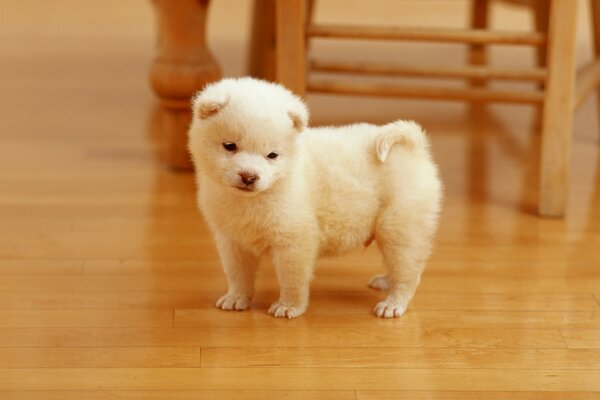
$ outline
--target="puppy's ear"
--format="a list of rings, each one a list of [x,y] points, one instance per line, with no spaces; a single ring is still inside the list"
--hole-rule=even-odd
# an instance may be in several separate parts
[[[200,92],[193,100],[193,109],[195,117],[199,119],[206,119],[217,114],[219,112],[226,106],[229,100],[228,98],[224,96],[212,97],[206,96],[204,92]]]
[[[306,126],[306,124],[305,120],[303,120],[302,116],[292,111],[288,111],[288,115],[292,121],[292,123],[294,127],[298,132],[302,132]]]
[[[291,104],[287,113],[292,122],[293,126],[298,132],[302,132],[307,126],[308,122],[308,112],[307,108],[303,102],[299,99],[295,99],[295,101]]]

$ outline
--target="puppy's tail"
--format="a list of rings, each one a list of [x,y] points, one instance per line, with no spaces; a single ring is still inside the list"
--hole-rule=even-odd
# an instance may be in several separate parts
[[[375,148],[377,157],[382,163],[386,160],[390,150],[394,145],[399,144],[407,148],[419,151],[426,151],[429,147],[429,142],[422,128],[416,122],[411,121],[398,120],[383,126],[375,139]]]

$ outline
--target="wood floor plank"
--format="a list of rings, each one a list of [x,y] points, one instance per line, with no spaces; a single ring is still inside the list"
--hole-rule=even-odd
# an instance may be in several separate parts
[[[453,293],[418,292],[411,304],[412,309],[424,310],[428,309],[441,310],[517,310],[525,311],[529,310],[546,311],[562,311],[595,310],[600,308],[598,303],[594,304],[591,294],[562,294],[558,293],[538,294],[522,293],[518,294],[498,293],[463,293],[459,296]]]
[[[460,293],[461,289],[468,287],[477,287],[480,292],[496,293],[500,292],[509,294],[524,293],[534,293],[538,294],[547,293],[593,293],[600,284],[600,277],[595,276],[591,277],[587,277],[573,278],[568,276],[551,278],[541,277],[534,279],[504,276],[505,277],[434,277],[428,277],[424,276],[419,289],[430,291],[452,291]]]
[[[123,259],[85,260],[83,264],[82,273],[88,275],[141,275],[150,273],[154,274],[169,275],[200,275],[204,276],[211,273],[222,273],[221,264],[217,257],[207,259],[187,260],[139,260]]]
[[[165,308],[169,309],[178,308],[191,308],[212,305],[216,298],[217,292],[207,294],[203,292],[189,291],[181,291],[127,292],[122,292],[4,292],[0,292],[0,308],[13,309],[62,309],[71,307],[81,309],[114,309]],[[584,305],[579,300],[575,300],[576,303]]]
[[[54,236],[58,243],[69,243],[70,245],[56,245],[43,250],[33,247],[27,251],[27,247],[22,245],[23,241],[31,238],[27,232],[43,222],[36,219],[29,227],[25,227],[20,231],[15,229],[10,235],[0,233],[0,239],[6,246],[0,256],[6,259],[38,259],[42,258],[67,259],[81,258],[104,259],[113,257],[151,260],[145,248],[140,245],[131,246],[131,232],[142,230],[144,221],[131,223],[127,231],[115,232],[116,228],[122,228],[123,220],[114,220],[113,227],[108,228],[106,222],[101,225],[102,231],[97,226],[70,232],[65,232],[67,228],[64,223],[54,228],[48,221],[47,236],[51,235],[53,231],[59,230],[61,234]],[[198,259],[215,259],[216,253],[213,242],[201,231],[206,229],[194,215],[190,215],[187,221],[198,221],[187,229],[187,238],[183,241],[176,235],[183,232],[181,227],[170,232],[165,230],[157,232],[151,239],[154,243],[146,243],[156,249],[155,257],[163,259],[181,260]],[[510,262],[541,262],[565,258],[566,263],[598,263],[598,258],[581,259],[576,256],[566,258],[564,253],[555,251],[562,244],[558,242],[543,246],[537,246],[537,251],[548,253],[541,260],[537,254],[516,258],[508,257]],[[469,249],[479,254],[495,252],[494,242],[490,243],[480,249]],[[451,254],[458,250],[449,248],[436,250],[440,257]],[[512,246],[515,253],[531,251],[526,247]],[[367,267],[381,270],[380,263],[371,261]],[[583,254],[590,254],[595,248],[590,247],[581,249]],[[583,273],[579,273],[577,278],[581,278]],[[0,215],[3,220],[9,219]]]
[[[0,309],[57,309],[74,308],[78,309],[101,308],[165,308],[192,309],[211,307],[222,294],[221,290],[204,290],[200,291],[162,291],[140,292],[131,291],[109,292],[0,292]],[[558,293],[542,294],[472,293],[463,293],[459,296],[453,293],[438,293],[418,291],[410,306],[410,310],[463,310],[514,311],[587,311],[600,310],[600,306],[591,294],[562,294]],[[333,310],[344,307],[343,312],[350,307],[356,307],[357,311],[365,311],[365,307],[369,307],[383,295],[363,288],[356,291],[343,291],[333,292],[326,290],[313,290],[311,297],[311,306],[327,308]],[[278,292],[274,290],[264,290],[256,294],[253,304],[253,308],[265,307],[277,297]]]
[[[593,349],[600,349],[600,330],[561,330],[560,332],[563,337],[569,348],[577,348],[584,349],[582,348]]]
[[[582,349],[514,349],[432,348],[336,348],[327,347],[319,348],[286,347],[286,348],[264,346],[260,347],[206,347],[202,349],[202,366],[207,367],[264,367],[367,368],[399,368],[414,369],[437,368],[530,369],[534,370],[541,369],[591,369],[600,370],[600,350]]]
[[[0,328],[0,346],[7,347],[89,346],[93,347],[118,346],[261,346],[268,342],[271,346],[344,347],[452,347],[487,348],[564,348],[565,344],[562,337],[557,330],[513,329],[426,329],[403,328],[401,324],[375,320],[359,328],[347,325],[322,327],[318,329],[307,329],[307,323],[303,319],[289,321],[278,319],[277,326],[262,326],[258,325],[244,329],[214,326],[198,328]]]
[[[384,322],[390,325],[394,325],[416,329],[424,327],[431,328],[500,328],[545,329],[600,329],[600,311],[589,311],[581,312],[567,311],[563,312],[543,311],[452,311],[430,310],[415,310],[411,309],[398,320]],[[198,327],[214,325],[237,327],[244,327],[251,323],[260,323],[264,326],[279,326],[277,321],[268,315],[256,312],[248,313],[241,313],[232,318],[219,310],[202,308],[204,309],[176,309],[174,317],[174,327]],[[352,319],[356,327],[373,324],[373,317],[365,310],[369,305],[374,303],[354,304],[345,310],[325,309],[315,302],[305,316],[304,323],[316,328],[324,326],[342,326],[344,322]]]
[[[138,368],[187,367],[200,367],[200,349],[196,347],[27,347],[21,348],[0,348],[0,368],[49,368],[59,366],[63,368],[90,368],[113,367]]]
[[[0,282],[0,292],[22,292],[43,291],[70,292],[78,292],[82,291],[89,292],[150,291],[188,291],[201,290],[205,287],[225,287],[225,279],[222,273],[204,277],[170,276],[156,276],[146,275],[141,277],[131,276],[81,276],[61,275],[47,276],[8,276]]]
[[[383,388],[390,390],[426,390],[434,386],[439,390],[496,391],[600,391],[599,371],[534,370],[438,369],[392,369],[278,368],[154,368],[130,369],[122,368],[59,369],[38,368],[34,369],[0,369],[0,390],[167,390],[171,389],[184,390],[331,390],[379,390]]]
[[[34,260],[12,260],[0,259],[0,276],[11,275],[56,275],[73,274],[77,275],[83,273],[84,264],[83,260]]]
[[[60,275],[64,274],[109,275],[142,275],[147,274],[172,276],[181,275],[200,277],[213,274],[222,274],[220,262],[213,248],[210,252],[204,253],[202,258],[188,260],[170,259],[100,259],[67,260],[37,259],[26,260],[20,259],[0,260],[0,275],[18,274],[23,275]],[[461,276],[468,275],[474,277],[502,277],[518,275],[522,277],[536,278],[541,276],[559,278],[569,277],[573,278],[592,277],[596,274],[588,268],[592,261],[578,262],[566,260],[557,261],[550,258],[539,264],[519,261],[512,262],[504,259],[489,261],[479,260],[471,261],[463,259],[459,261],[449,261],[441,257],[429,262],[426,271],[426,276]],[[346,275],[359,277],[381,272],[382,268],[377,261],[380,257],[377,251],[371,249],[367,252],[361,252],[350,256],[336,257],[320,261],[316,272],[318,277],[332,277]],[[272,267],[268,262],[261,269],[261,273],[273,274]]]
[[[589,259],[582,260],[576,259],[560,259],[544,258],[535,262],[502,259],[491,261],[480,260],[462,261],[449,261],[437,256],[427,264],[427,276],[459,276],[496,277],[517,276],[534,279],[540,277],[566,278],[597,277],[596,273],[590,269],[590,264],[596,262]]]
[[[522,277],[585,277],[594,276],[594,272],[589,269],[590,260],[579,262],[549,259],[539,263],[530,263],[519,261],[510,262],[505,259],[495,260],[468,260],[463,258],[458,261],[451,261],[441,256],[437,256],[428,262],[425,276],[456,276],[501,277],[518,275]],[[163,275],[204,275],[221,272],[221,265],[215,252],[212,257],[190,260],[163,260],[159,259],[147,260],[116,259],[88,260],[83,261],[82,273],[94,275],[137,275],[150,273]],[[339,276],[343,275],[362,276],[382,272],[383,268],[380,264],[378,252],[374,246],[366,251],[354,252],[349,256],[335,257],[319,261],[316,271],[317,277]],[[272,266],[266,259],[261,268],[261,272],[272,271]],[[37,260],[41,263],[45,260]]]
[[[42,310],[34,309],[20,310],[0,309],[0,327],[83,327],[173,327],[173,311],[168,309],[145,310],[107,309],[82,310],[78,309],[46,309]]]
[[[359,391],[357,394],[357,400],[396,400],[400,399],[423,400],[562,400],[566,399],[573,400],[598,400],[598,392],[509,392],[475,392],[455,391],[451,392],[433,391]]]
[[[71,275],[55,276],[6,276],[0,283],[0,292],[62,291],[73,292],[81,291],[104,292],[133,291],[137,292],[152,291],[194,291],[222,289],[226,288],[225,278],[220,270],[208,276],[154,276],[150,274],[139,277],[133,276],[75,276]],[[466,287],[477,288],[477,292],[515,294],[594,293],[600,285],[600,277],[560,278],[538,278],[533,282],[528,278],[500,277],[434,277],[424,276],[419,289],[426,292],[462,292]],[[342,276],[316,278],[312,284],[312,289],[332,291],[363,290],[370,275],[365,273],[364,277]],[[257,291],[267,290],[272,291],[279,289],[274,275],[268,275],[263,278],[259,277],[257,284]]]
[[[132,390],[128,391],[116,390],[99,391],[95,390],[87,390],[83,391],[0,391],[0,397],[4,400],[120,400],[239,400],[277,400],[281,399],[290,400],[356,400],[355,391],[287,391],[241,390],[237,391],[229,390],[197,390],[193,391],[177,390],[162,390],[142,391]]]

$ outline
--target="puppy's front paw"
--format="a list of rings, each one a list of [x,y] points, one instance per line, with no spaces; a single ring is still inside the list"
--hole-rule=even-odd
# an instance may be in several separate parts
[[[247,309],[250,301],[248,297],[241,295],[232,294],[228,293],[220,298],[219,299],[216,304],[216,307],[225,310],[239,310],[239,311]]]
[[[370,280],[368,284],[369,287],[373,289],[378,290],[384,291],[389,289],[389,283],[387,278],[386,275],[374,275]]]
[[[401,302],[394,302],[389,300],[385,300],[378,303],[375,307],[373,311],[376,316],[382,318],[396,318],[402,316],[406,310],[407,306]]]
[[[306,307],[296,307],[277,302],[272,304],[268,311],[269,314],[279,318],[295,318],[301,315],[306,311]]]

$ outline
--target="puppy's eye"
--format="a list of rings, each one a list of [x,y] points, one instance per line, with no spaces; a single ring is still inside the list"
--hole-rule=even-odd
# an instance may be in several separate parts
[[[268,154],[267,157],[271,159],[276,159],[279,155],[278,153],[272,152]]]
[[[222,144],[224,148],[228,151],[233,152],[237,150],[237,146],[235,143],[231,142],[225,142]]]

